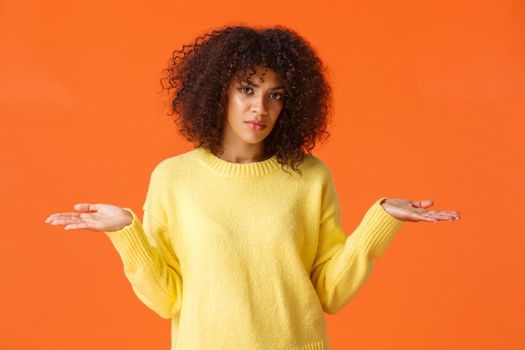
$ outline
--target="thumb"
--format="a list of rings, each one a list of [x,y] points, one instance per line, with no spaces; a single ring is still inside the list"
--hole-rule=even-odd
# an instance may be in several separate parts
[[[411,204],[415,207],[422,208],[426,208],[431,206],[435,203],[431,200],[422,200],[420,201],[411,201]]]
[[[73,208],[78,211],[83,212],[97,211],[98,210],[98,206],[96,204],[82,203],[78,203],[74,205]]]

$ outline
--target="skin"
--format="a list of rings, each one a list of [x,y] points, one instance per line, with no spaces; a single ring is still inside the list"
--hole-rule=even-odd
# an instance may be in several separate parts
[[[250,77],[250,82],[239,82],[233,79],[229,86],[227,116],[223,136],[223,153],[216,156],[226,161],[236,163],[246,163],[262,161],[270,157],[264,153],[263,141],[271,132],[284,106],[284,88],[275,88],[282,85],[278,75],[271,69],[257,65],[256,73]],[[75,212],[67,212],[51,214],[44,222],[53,225],[63,225],[65,230],[81,229],[109,232],[118,230],[132,223],[132,215],[127,211],[117,206],[109,204],[100,204],[78,203],[73,206]],[[435,204],[432,200],[414,200],[399,198],[389,198],[382,201],[381,205],[388,214],[402,221],[425,222],[455,221],[460,219],[459,212],[451,210],[426,210]],[[262,130],[253,130],[245,122],[253,119],[261,122],[267,126]]]
[[[428,199],[426,200],[416,200],[392,198],[387,198],[380,203],[387,213],[396,218],[403,221],[410,221],[414,222],[423,221],[432,222],[436,223],[440,221],[455,221],[460,219],[460,214],[458,211],[450,210],[429,210],[425,209],[434,205],[433,201]]]
[[[284,106],[284,96],[285,90],[276,72],[271,69],[256,65],[256,73],[249,78],[249,82],[240,82],[235,79],[230,83],[228,93],[228,106],[222,144],[224,152],[217,156],[229,162],[240,163],[247,163],[265,160],[272,155],[264,155],[263,141],[271,132]],[[245,121],[255,120],[267,126],[261,130],[253,130]]]

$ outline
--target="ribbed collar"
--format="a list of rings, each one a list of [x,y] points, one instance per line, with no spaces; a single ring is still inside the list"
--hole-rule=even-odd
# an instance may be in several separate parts
[[[208,150],[202,147],[198,147],[193,150],[198,159],[206,166],[213,169],[223,175],[229,176],[246,177],[261,176],[275,171],[281,168],[281,164],[277,160],[275,155],[270,158],[263,161],[247,163],[237,163],[229,162],[218,157]]]

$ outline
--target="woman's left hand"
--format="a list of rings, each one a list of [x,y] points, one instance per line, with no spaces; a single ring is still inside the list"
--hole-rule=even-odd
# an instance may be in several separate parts
[[[424,200],[418,201],[414,200],[391,198],[387,198],[380,203],[387,213],[400,220],[416,222],[421,221],[437,222],[440,221],[453,221],[461,219],[458,211],[428,210],[426,208],[430,207],[434,204],[432,200]]]

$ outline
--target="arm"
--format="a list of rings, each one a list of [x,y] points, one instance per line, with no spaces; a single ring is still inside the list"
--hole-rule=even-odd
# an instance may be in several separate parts
[[[170,241],[166,216],[162,208],[162,202],[163,182],[158,170],[153,171],[144,207],[143,226],[131,209],[125,208],[133,217],[133,221],[128,225],[117,231],[105,232],[121,257],[125,274],[138,298],[148,307],[163,318],[169,319],[180,311],[182,302],[182,276],[179,261],[175,254]]]
[[[138,298],[148,307],[163,318],[168,319],[180,311],[182,299],[182,278],[178,261],[175,257],[169,244],[166,240],[167,227],[146,212],[144,213],[144,227],[133,211],[127,208],[123,208],[132,214],[133,220],[131,224],[117,231],[105,232],[118,252],[123,263],[124,272]]]
[[[379,198],[369,209],[358,227],[354,230],[350,236],[346,235],[341,226],[341,216],[339,203],[331,174],[328,174],[324,188],[322,211],[317,252],[311,270],[311,279],[315,288],[324,311],[330,314],[334,314],[341,310],[355,295],[366,281],[373,269],[374,259],[382,256],[394,238],[404,222],[395,218],[386,212],[380,203],[387,197]]]

